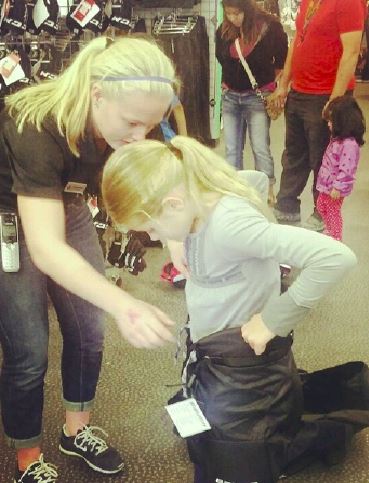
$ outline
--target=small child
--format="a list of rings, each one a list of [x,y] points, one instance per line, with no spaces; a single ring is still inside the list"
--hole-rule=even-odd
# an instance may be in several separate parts
[[[353,433],[369,424],[369,412],[364,410],[361,422],[355,425],[348,421],[344,411],[315,417],[313,422],[302,421],[303,407],[301,383],[291,352],[291,331],[356,262],[355,255],[346,246],[320,234],[299,228],[277,224],[268,220],[268,210],[255,191],[228,163],[207,147],[188,137],[176,136],[168,144],[147,140],[136,142],[114,152],[104,168],[102,187],[105,207],[118,228],[124,230],[132,229],[149,232],[151,239],[172,240],[184,244],[189,277],[185,287],[189,321],[191,355],[188,359],[184,372],[189,394],[196,399],[212,429],[187,439],[188,450],[195,467],[195,483],[212,483],[216,481],[274,483],[292,463],[310,461],[315,454],[322,455],[331,449],[344,448]],[[301,273],[284,294],[280,293],[280,260],[301,269]]]
[[[354,98],[346,95],[333,99],[329,104],[326,110],[326,116],[331,133],[331,140],[324,154],[321,167],[319,171],[316,188],[319,192],[317,203],[317,208],[325,224],[324,233],[337,240],[342,241],[342,217],[341,210],[344,198],[348,196],[352,190],[360,154],[360,146],[364,145],[363,136],[365,129],[365,122],[362,111]]]

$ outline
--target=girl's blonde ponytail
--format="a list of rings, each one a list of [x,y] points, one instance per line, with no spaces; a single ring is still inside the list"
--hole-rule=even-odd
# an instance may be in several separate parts
[[[221,157],[209,148],[201,144],[194,139],[182,136],[175,136],[171,142],[172,146],[179,152],[184,166],[184,173],[189,193],[196,201],[203,192],[215,192],[225,195],[236,195],[246,198],[254,205],[264,213],[265,211],[262,201],[255,189],[250,186],[242,179],[238,175],[236,170],[232,167]]]
[[[217,193],[221,195],[238,196],[247,200],[269,219],[272,219],[267,206],[263,204],[255,189],[248,185],[228,163],[211,150],[194,139],[182,136],[175,136],[170,143],[166,144],[151,140],[139,141],[119,149],[112,154],[105,166],[102,183],[102,190],[105,207],[115,223],[119,225],[134,221],[141,222],[148,217],[155,217],[160,213],[162,206],[161,202],[172,189],[183,183],[192,201],[196,202],[200,214],[204,206],[204,201],[207,194]]]

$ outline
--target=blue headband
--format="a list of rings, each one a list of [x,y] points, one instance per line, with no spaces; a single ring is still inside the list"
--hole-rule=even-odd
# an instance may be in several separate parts
[[[92,76],[92,79],[96,80],[107,81],[151,81],[164,83],[172,85],[173,81],[167,78],[158,76],[144,76],[140,77],[136,76]]]

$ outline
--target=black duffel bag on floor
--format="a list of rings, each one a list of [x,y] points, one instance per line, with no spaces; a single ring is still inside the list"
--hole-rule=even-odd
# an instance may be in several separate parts
[[[242,338],[239,327],[218,332],[189,345],[189,351],[196,351],[196,362],[187,365],[188,394],[196,399],[212,429],[199,435],[187,438],[188,449],[191,460],[203,470],[204,483],[213,482],[218,478],[234,483],[275,483],[282,474],[292,474],[318,459],[333,464],[345,454],[348,443],[356,432],[369,426],[369,370],[363,362],[353,362],[309,374],[296,368],[291,348],[292,337],[276,337],[268,344],[264,354],[258,357]]]

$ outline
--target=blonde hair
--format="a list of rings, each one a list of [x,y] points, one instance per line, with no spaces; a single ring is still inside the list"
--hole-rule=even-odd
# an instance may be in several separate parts
[[[153,41],[141,37],[127,36],[118,39],[111,43],[106,37],[98,37],[87,44],[78,54],[70,66],[57,78],[23,90],[8,97],[5,101],[10,113],[15,119],[20,133],[27,122],[34,124],[40,132],[44,119],[50,117],[55,120],[60,134],[66,137],[70,149],[75,155],[79,156],[78,143],[84,135],[89,119],[91,96],[91,87],[94,82],[100,86],[103,95],[112,98],[119,98],[122,94],[134,90],[139,90],[155,95],[165,95],[169,97],[173,95],[173,87],[176,81],[174,68],[170,60]],[[147,77],[160,77],[168,80],[168,82],[160,82],[154,79],[141,80]],[[119,77],[139,77],[139,80],[119,80]]]
[[[247,200],[267,216],[267,211],[256,191],[237,175],[237,171],[224,160],[210,149],[194,139],[183,136],[175,136],[168,145],[152,140],[145,140],[122,147],[113,153],[105,165],[102,182],[102,192],[105,206],[115,225],[139,224],[149,217],[159,216],[162,207],[161,202],[171,190],[179,184],[183,182],[190,197],[197,205],[200,214],[204,205],[204,194],[211,193],[217,193],[221,195],[239,196]]]

